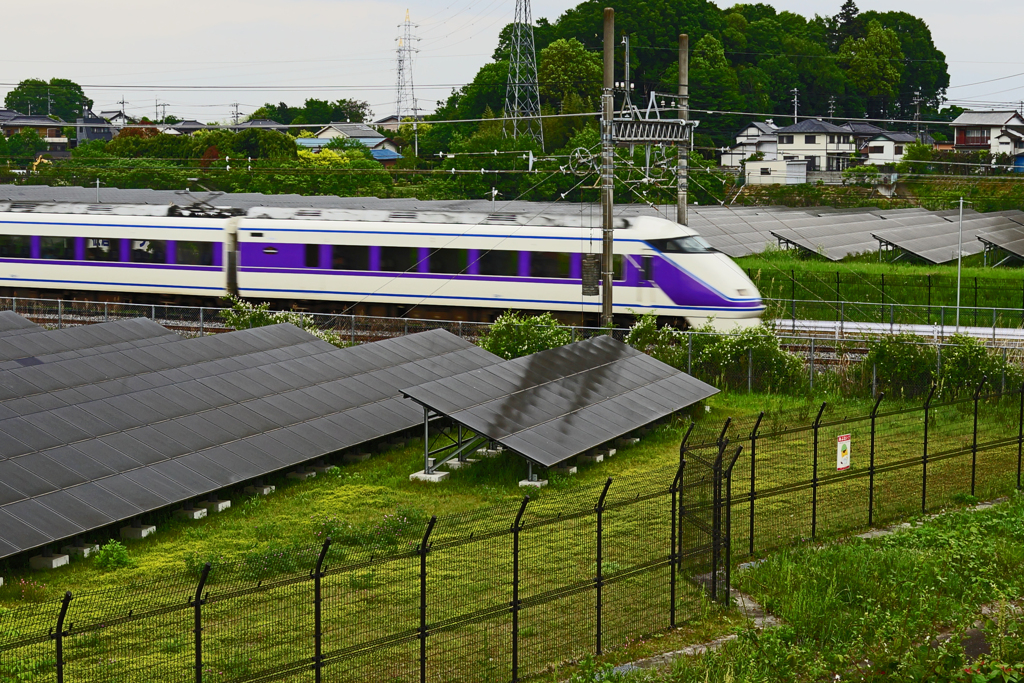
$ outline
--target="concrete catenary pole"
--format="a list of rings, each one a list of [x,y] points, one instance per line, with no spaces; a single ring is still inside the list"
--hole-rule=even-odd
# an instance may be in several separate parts
[[[614,106],[613,94],[614,78],[614,9],[604,8],[604,78],[602,100],[602,213],[603,217],[602,298],[602,327],[613,327],[613,204],[614,158],[613,124]]]
[[[677,223],[685,225],[688,223],[687,205],[688,197],[688,153],[685,141],[684,143],[677,145],[678,166],[677,171]],[[678,74],[679,117],[681,121],[688,122],[689,115],[688,100],[688,34],[680,34],[679,41]],[[693,135],[692,127],[689,135]]]

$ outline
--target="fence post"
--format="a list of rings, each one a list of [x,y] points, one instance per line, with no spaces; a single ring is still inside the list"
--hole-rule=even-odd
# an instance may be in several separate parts
[[[983,376],[981,381],[977,386],[973,398],[974,405],[973,418],[972,445],[972,463],[971,486],[971,495],[974,497],[976,488],[976,467],[977,453],[978,431],[978,408],[980,393],[983,386],[987,380],[987,376]]]
[[[687,354],[688,352],[687,361],[687,374],[692,375],[692,336],[694,332],[690,331],[687,336]]]
[[[868,523],[869,529],[873,524],[873,510],[874,488],[875,466],[875,447],[876,421],[877,411],[884,396],[884,392],[878,394],[877,398],[872,410],[870,420],[870,450],[869,473],[869,514]]]
[[[930,319],[931,311],[931,276],[930,273],[927,277],[927,314],[926,323],[931,325],[931,317]]]
[[[712,494],[712,561],[710,581],[711,585],[711,601],[718,601],[718,577],[721,554],[722,524],[722,491],[721,482],[724,454],[729,442],[728,438],[724,438],[725,428],[719,442],[719,449],[713,465]],[[726,421],[727,428],[731,418]]]
[[[62,323],[63,317],[63,300],[58,299],[58,329],[62,329],[63,325]]]
[[[202,593],[212,565],[208,562],[204,564],[198,584],[191,605],[194,609],[195,658],[195,679],[196,683],[202,683],[203,675],[202,640],[202,605],[205,601],[202,597]]]
[[[1018,421],[1018,452],[1017,475],[1017,490],[1021,489],[1022,461],[1022,450],[1024,450],[1024,384],[1022,384],[1020,392],[1020,399]]]
[[[670,561],[670,627],[675,629],[676,621],[676,579],[678,555],[677,550],[677,542],[682,540],[677,538],[677,526],[678,494],[682,475],[683,463],[678,469],[670,489],[671,495],[670,539],[671,540]]]
[[[926,512],[927,488],[928,441],[929,435],[929,427],[930,405],[935,392],[936,385],[933,384],[924,405],[924,432],[922,462],[922,494],[921,505],[922,513]]]
[[[64,683],[63,637],[69,634],[64,630],[64,625],[70,602],[72,599],[72,593],[68,590],[63,598],[57,621],[55,630],[51,629],[49,636],[55,641],[55,660],[57,683]]]
[[[324,574],[322,568],[331,543],[330,537],[326,538],[319,554],[313,574],[314,582],[314,667],[316,683],[320,683],[322,679],[322,661],[323,657],[322,648],[322,578]]]
[[[204,336],[204,308],[200,306],[199,316],[200,332],[200,336]]]
[[[518,674],[519,654],[518,650],[519,638],[519,612],[521,608],[519,594],[520,581],[519,576],[520,534],[522,527],[522,519],[527,505],[530,500],[529,496],[525,496],[518,511],[512,528],[513,536],[513,555],[512,612],[512,682],[516,683],[519,679]]]
[[[749,553],[752,557],[754,553],[755,521],[756,473],[756,453],[757,433],[765,413],[761,411],[751,432],[750,439],[750,456],[751,460],[750,473],[750,487],[749,534]]]
[[[596,507],[597,521],[597,542],[596,546],[597,568],[595,584],[596,588],[596,653],[599,657],[602,653],[602,605],[603,571],[603,515],[605,498],[612,481],[610,476],[606,481]]]
[[[726,512],[725,529],[725,594],[724,601],[727,606],[731,603],[731,518],[732,496],[732,472],[734,467],[743,448],[741,444],[737,449],[730,463],[726,472],[726,485],[725,508]]]
[[[752,392],[752,347],[748,347],[748,394]]]
[[[427,576],[427,558],[429,537],[436,523],[436,516],[431,516],[418,550],[420,557],[420,626],[419,630],[420,650],[420,683],[426,683],[426,664],[427,612],[427,588],[426,584]]]
[[[355,345],[355,316],[354,314],[350,316],[351,325],[350,338],[350,345],[353,346]]]
[[[153,321],[155,321],[155,305],[151,305],[151,316],[150,316]]]
[[[678,549],[676,567],[681,569],[682,563],[683,520],[685,513],[685,509],[682,485],[682,481],[680,481],[680,487],[678,503],[678,516],[675,520],[677,545]],[[691,422],[687,430],[684,435],[680,445],[679,466],[679,472],[683,473],[686,463],[686,446],[696,423]]]
[[[818,460],[819,432],[821,419],[827,403],[823,402],[813,424],[813,464],[812,487],[812,539],[816,538],[817,516],[818,482]]]
[[[809,377],[810,389],[813,390],[814,382],[814,367],[815,345],[815,341],[813,336],[810,341],[810,354],[809,373]]]

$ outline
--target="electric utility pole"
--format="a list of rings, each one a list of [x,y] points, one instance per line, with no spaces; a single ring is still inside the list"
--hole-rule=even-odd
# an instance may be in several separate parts
[[[677,224],[688,225],[688,156],[687,147],[685,143],[677,145]],[[681,121],[685,122],[689,120],[688,97],[688,34],[680,34],[678,46],[678,85],[679,105],[678,116]]]
[[[614,178],[614,101],[613,97],[614,77],[614,9],[604,8],[603,76],[602,111],[601,129],[602,157],[601,177],[603,230],[602,235],[602,326],[610,328],[613,324],[613,200]]]
[[[794,125],[798,122],[798,89],[794,88],[790,91],[793,96],[793,110],[794,112],[793,117]]]

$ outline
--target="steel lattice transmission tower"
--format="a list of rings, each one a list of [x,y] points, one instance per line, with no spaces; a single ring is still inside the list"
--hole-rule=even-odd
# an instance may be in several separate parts
[[[543,149],[543,137],[535,46],[530,4],[530,0],[516,0],[515,18],[513,24],[509,74],[506,93],[505,116],[511,120],[511,127],[513,136],[529,135],[537,139]]]
[[[412,30],[419,27],[410,21],[409,11],[407,10],[404,23],[397,25],[402,30],[402,34],[396,39],[398,44],[397,53],[396,114],[400,123],[404,117],[412,116],[415,121],[418,117],[418,106],[414,91],[412,66],[413,62],[413,53],[418,52],[412,44],[420,39],[412,35]]]

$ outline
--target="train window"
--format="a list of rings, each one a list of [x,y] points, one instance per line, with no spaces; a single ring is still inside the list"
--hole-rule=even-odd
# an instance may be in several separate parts
[[[478,271],[480,275],[505,276],[514,276],[518,275],[518,268],[519,252],[515,251],[491,250],[481,254],[478,260],[479,267]]]
[[[85,243],[85,254],[86,260],[111,262],[120,260],[120,240],[107,238],[86,238]]]
[[[442,273],[457,274],[466,272],[468,268],[468,251],[464,249],[438,249],[432,251],[429,258],[430,272],[435,273]]]
[[[74,238],[70,237],[42,237],[40,254],[43,259],[73,260],[75,256]]]
[[[562,252],[532,252],[530,256],[530,277],[549,278],[570,278],[571,254]]]
[[[28,236],[6,235],[0,235],[0,258],[29,258],[31,255],[31,238]]]
[[[701,236],[694,235],[670,239],[652,240],[647,240],[648,245],[649,244],[663,253],[707,253],[716,251]]]
[[[176,245],[176,263],[183,265],[192,265],[209,266],[213,264],[213,253],[214,243],[206,242],[199,242],[179,241]]]
[[[335,245],[332,249],[332,268],[342,270],[357,270],[364,271],[369,270],[369,246]]]
[[[380,258],[380,271],[403,272],[409,272],[417,270],[418,256],[418,249],[413,247],[382,247]]]
[[[623,255],[619,254],[615,254],[613,257],[613,280],[618,281],[624,280],[623,259]],[[603,278],[603,266],[600,271],[599,280]],[[602,260],[600,253],[599,256],[599,261]]]
[[[130,261],[138,263],[166,263],[166,242],[162,240],[132,240],[131,244]]]
[[[319,267],[319,245],[313,244],[307,244],[305,247],[305,266],[308,268],[315,268]]]

